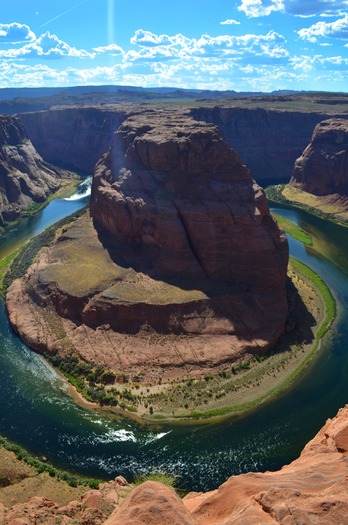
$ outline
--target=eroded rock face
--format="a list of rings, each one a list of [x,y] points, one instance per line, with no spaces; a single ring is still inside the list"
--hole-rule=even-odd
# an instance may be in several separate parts
[[[225,140],[230,144],[250,170],[253,177],[258,181],[290,181],[294,163],[310,140],[315,125],[322,120],[329,117],[322,113],[308,112],[283,111],[253,107],[251,102],[249,108],[232,108],[217,106],[210,108],[201,107],[191,109],[190,114],[196,119],[217,124]]]
[[[115,135],[111,150],[96,167],[93,184],[90,209],[91,215],[104,229],[125,244],[136,246],[155,277],[161,278],[194,277],[227,280],[242,286],[279,289],[283,294],[288,256],[287,242],[270,215],[266,199],[262,190],[251,178],[248,169],[240,163],[238,156],[220,136],[215,126],[194,121],[189,117],[171,113],[164,113],[160,115],[138,115],[127,120]]]
[[[109,148],[112,135],[131,110],[118,106],[106,106],[104,107],[63,107],[32,113],[25,113],[21,115],[31,140],[38,151],[44,159],[55,164],[91,174],[97,161]]]
[[[59,170],[45,162],[39,155],[31,143],[23,126],[18,118],[10,116],[0,116],[0,225],[5,221],[15,220],[31,203],[44,201],[50,193],[56,191],[60,186],[61,182]]]
[[[315,127],[311,141],[302,154],[296,161],[290,183],[294,187],[318,196],[325,196],[335,194],[342,196],[348,196],[348,120],[344,119],[333,118],[321,122]]]

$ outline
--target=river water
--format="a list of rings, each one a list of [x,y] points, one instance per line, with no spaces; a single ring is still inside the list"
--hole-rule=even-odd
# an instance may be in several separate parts
[[[56,466],[87,475],[108,479],[120,473],[129,479],[135,474],[159,470],[178,475],[183,488],[191,490],[208,490],[214,488],[231,475],[249,471],[278,469],[296,458],[308,440],[312,438],[328,417],[333,417],[339,408],[348,401],[348,358],[347,354],[348,326],[347,312],[348,300],[348,230],[328,223],[303,212],[277,207],[274,211],[285,216],[311,233],[314,240],[314,247],[309,249],[289,237],[291,255],[310,266],[326,280],[338,302],[340,317],[323,342],[320,354],[290,389],[278,399],[263,405],[246,416],[232,418],[222,423],[167,425],[147,428],[125,419],[111,419],[77,406],[67,393],[67,385],[41,357],[28,349],[12,331],[7,321],[3,305],[0,303],[0,433],[25,447],[34,455],[45,456]],[[88,188],[82,187],[78,194],[69,199],[52,201],[47,208],[21,225],[1,240],[0,258],[30,237],[64,216],[76,211],[88,203]]]

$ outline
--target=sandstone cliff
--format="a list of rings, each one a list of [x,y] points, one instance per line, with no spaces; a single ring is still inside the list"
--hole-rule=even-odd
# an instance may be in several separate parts
[[[102,363],[112,369],[120,369],[132,375],[140,370],[147,381],[165,380],[189,374],[198,375],[244,356],[267,351],[278,339],[284,330],[287,314],[287,302],[285,286],[288,252],[286,237],[271,217],[263,191],[251,178],[247,168],[241,164],[237,155],[220,136],[215,126],[197,121],[177,111],[154,112],[150,110],[129,118],[114,136],[111,150],[99,161],[94,175],[91,200],[91,213],[95,223],[84,217],[64,229],[53,246],[48,249],[31,268],[24,279],[14,282],[7,293],[7,307],[12,325],[33,348],[63,354],[76,350],[84,360]],[[137,336],[145,332],[158,334],[155,338]],[[58,314],[62,328],[51,318]],[[171,336],[190,336],[188,341]]]
[[[292,108],[288,109],[272,109],[272,96],[264,102],[265,108],[255,107],[256,101],[250,101],[248,107],[229,107],[222,102],[222,107],[205,107],[191,108],[187,106],[182,110],[190,112],[192,118],[217,125],[225,139],[249,168],[253,177],[258,181],[289,181],[295,161],[309,142],[315,125],[330,115],[320,109],[320,104],[314,112],[313,104],[306,104],[299,99],[298,105],[305,108],[301,111],[296,111]],[[143,112],[145,106],[138,104],[106,104],[102,105],[77,107],[54,107],[49,110],[26,113],[21,115],[35,148],[45,160],[64,166],[91,173],[100,157],[109,149],[113,133],[130,114]],[[283,102],[278,107],[286,106]]]
[[[305,111],[284,111],[261,108],[253,108],[250,102],[250,108],[231,108],[225,107],[203,108],[205,107],[191,109],[191,115],[197,119],[218,125],[225,139],[238,154],[244,163],[250,168],[252,176],[258,181],[286,181],[290,179],[294,163],[308,143],[312,134],[315,125],[326,117],[324,113]]]
[[[348,196],[348,119],[339,119],[333,118],[321,122],[315,127],[310,144],[305,149],[300,157],[296,160],[290,184],[294,187],[318,196],[324,196],[334,194],[338,194],[342,196]]]
[[[100,486],[98,490],[88,492],[78,501],[62,506],[39,496],[10,508],[0,504],[0,525],[28,525],[35,524],[56,525],[59,521],[67,525],[77,524],[110,525],[173,525],[253,525],[257,524],[278,525],[345,525],[348,521],[348,406],[340,410],[335,418],[329,421],[307,445],[298,459],[276,472],[252,473],[233,476],[217,489],[206,493],[190,493],[181,501],[171,488],[155,482],[147,482],[134,489],[124,486],[122,478]]]
[[[0,225],[7,221],[13,221],[29,206],[35,202],[43,202],[49,195],[60,187],[60,174],[59,170],[48,164],[41,158],[31,143],[23,126],[18,118],[9,116],[0,116]]]
[[[130,107],[118,105],[110,106],[106,105],[101,107],[61,107],[33,113],[25,113],[21,116],[33,144],[44,159],[55,164],[91,174],[97,161],[109,149],[112,135],[130,111]]]

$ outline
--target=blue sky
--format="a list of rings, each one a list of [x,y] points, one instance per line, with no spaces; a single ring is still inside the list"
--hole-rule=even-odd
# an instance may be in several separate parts
[[[24,87],[116,84],[148,87],[171,86],[186,88],[246,91],[269,91],[281,89],[338,91],[348,92],[348,0],[176,0],[170,3],[162,0],[54,0],[0,0],[3,4],[0,13],[0,87]]]

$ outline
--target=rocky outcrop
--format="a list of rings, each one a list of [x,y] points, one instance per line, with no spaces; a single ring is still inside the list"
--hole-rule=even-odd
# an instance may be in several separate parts
[[[265,103],[270,109],[251,106],[256,102],[251,100],[249,108],[233,108],[217,106],[212,108],[203,107],[191,109],[190,113],[196,119],[217,124],[226,141],[230,144],[250,170],[253,177],[258,181],[289,181],[295,161],[309,142],[315,125],[326,117],[324,113],[309,111],[277,110],[271,109],[272,98]]]
[[[140,525],[147,524],[158,525],[250,525],[260,524],[277,525],[343,525],[347,523],[348,507],[348,406],[340,410],[334,419],[330,419],[314,438],[307,445],[298,459],[276,472],[252,473],[233,476],[217,489],[206,493],[190,493],[181,500],[171,488],[152,481],[147,482],[134,489],[120,484],[122,478],[100,486],[99,490],[87,492],[80,500],[61,507],[51,501],[36,497],[27,502],[10,509],[0,504],[0,525],[21,524],[42,523],[49,525],[56,524],[58,519],[67,524]]]
[[[291,180],[290,185],[294,187],[317,196],[325,196],[335,194],[339,196],[348,196],[348,119],[342,119],[332,118],[321,122],[315,127],[310,144],[305,149],[300,157],[296,160]]]
[[[137,258],[141,257],[152,275],[157,278],[205,278],[231,281],[238,287],[277,289],[283,294],[288,255],[287,243],[270,214],[264,193],[251,178],[248,169],[240,163],[238,156],[219,135],[215,126],[195,121],[178,113],[163,112],[152,116],[145,113],[129,118],[115,134],[110,152],[97,165],[93,181],[90,209],[91,215],[105,231],[109,232],[125,245],[137,246]]]
[[[131,111],[129,106],[114,105],[110,106],[106,105],[99,107],[59,107],[48,110],[22,114],[21,118],[35,147],[45,160],[54,164],[90,174],[92,173],[96,163],[105,152],[109,149],[112,135],[126,117]]]
[[[18,118],[9,116],[0,116],[0,225],[7,221],[13,221],[29,206],[34,203],[43,202],[49,194],[57,190],[61,185],[60,171],[43,160],[33,146],[23,126]]]
[[[30,269],[25,278],[12,284],[7,293],[7,308],[12,325],[30,346],[40,351],[47,350],[64,355],[68,352],[67,343],[84,359],[133,375],[140,370],[146,380],[152,382],[160,376],[163,380],[188,374],[196,376],[255,353],[264,353],[276,342],[284,330],[288,311],[285,285],[288,257],[287,239],[271,217],[263,190],[252,180],[247,168],[241,164],[237,155],[220,136],[215,126],[195,121],[186,115],[175,111],[144,111],[126,120],[114,137],[111,150],[99,161],[94,175],[91,200],[91,213],[95,224],[83,217],[64,229],[53,244]],[[49,317],[49,313],[60,318],[66,338]],[[154,338],[144,337],[144,332],[157,334]],[[189,336],[188,342],[171,336]]]

